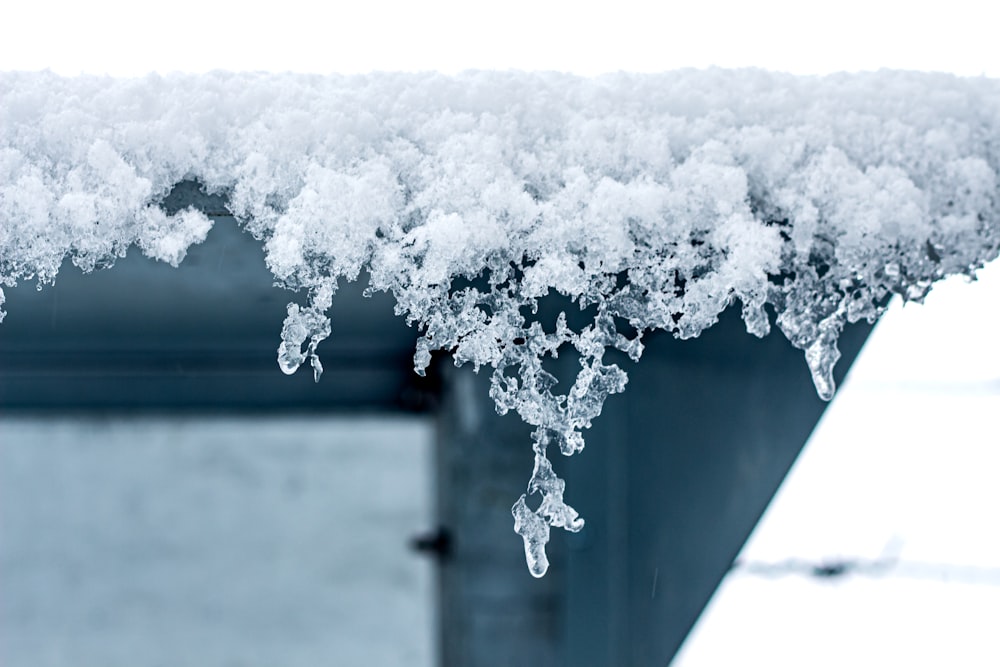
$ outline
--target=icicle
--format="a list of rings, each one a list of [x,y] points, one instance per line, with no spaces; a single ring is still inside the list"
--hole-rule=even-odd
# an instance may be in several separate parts
[[[522,495],[512,508],[515,532],[523,537],[526,561],[530,573],[536,578],[544,576],[548,569],[549,563],[545,549],[550,537],[550,527],[547,521],[528,508],[525,495]]]
[[[805,352],[805,357],[810,370],[815,387],[820,398],[825,401],[832,400],[836,390],[836,385],[833,375],[834,366],[841,356],[837,343],[838,337],[843,325],[839,311],[824,319],[818,327],[820,334],[814,342],[808,346]]]
[[[279,366],[284,373],[293,374],[305,360],[309,359],[314,372],[314,380],[318,382],[324,370],[316,350],[319,343],[331,334],[331,321],[324,313],[331,305],[334,286],[327,281],[312,293],[309,306],[302,308],[294,302],[288,305],[277,356]],[[306,350],[301,349],[308,339]]]

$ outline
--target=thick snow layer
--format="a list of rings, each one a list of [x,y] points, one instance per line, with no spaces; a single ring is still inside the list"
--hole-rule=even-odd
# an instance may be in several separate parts
[[[997,171],[1000,166],[1000,80],[898,72],[806,78],[755,71],[712,70],[583,79],[561,74],[485,73],[327,77],[221,73],[122,80],[0,73],[0,281],[7,286],[27,279],[49,284],[67,256],[84,271],[109,265],[133,244],[156,259],[179,264],[190,244],[203,241],[212,223],[196,210],[165,216],[157,204],[181,179],[197,179],[213,192],[228,192],[232,212],[264,245],[268,265],[281,285],[309,292],[309,306],[290,305],[278,353],[281,369],[292,373],[307,359],[319,377],[317,346],[331,330],[328,315],[339,279],[354,280],[367,269],[371,288],[394,294],[398,313],[422,330],[414,365],[422,373],[435,349],[449,350],[456,362],[493,367],[492,395],[500,412],[515,410],[534,427],[535,469],[527,491],[542,496],[537,510],[520,498],[513,510],[533,574],[542,575],[550,525],[578,531],[583,522],[563,500],[564,485],[545,456],[550,443],[569,455],[583,448],[582,434],[609,395],[623,390],[627,374],[602,358],[608,346],[640,358],[642,331],[664,328],[683,338],[697,336],[729,306],[739,302],[749,333],[765,336],[773,323],[805,354],[820,396],[832,397],[837,336],[846,322],[876,318],[892,293],[920,301],[936,279],[971,272],[997,255],[1000,243]],[[550,331],[532,318],[538,299],[554,290],[594,313],[589,325],[573,330],[562,317]],[[542,360],[570,347],[579,351],[580,371],[567,387],[542,368]]]

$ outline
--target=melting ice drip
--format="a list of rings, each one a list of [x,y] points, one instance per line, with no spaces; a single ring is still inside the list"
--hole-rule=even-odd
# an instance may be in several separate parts
[[[564,500],[565,487],[547,456],[553,446],[566,456],[583,449],[582,433],[600,413],[605,397],[624,390],[626,373],[603,359],[608,347],[640,359],[642,332],[663,328],[681,338],[695,337],[738,302],[749,333],[763,337],[774,324],[805,356],[820,397],[831,398],[838,336],[847,322],[876,319],[892,294],[920,301],[936,280],[955,273],[971,274],[1000,250],[1000,81],[893,72],[808,79],[762,72],[711,70],[584,79],[558,74],[377,75],[353,78],[214,74],[121,81],[14,73],[0,73],[0,286],[27,280],[50,284],[66,256],[84,271],[111,264],[133,244],[152,257],[177,265],[191,244],[203,241],[212,223],[195,210],[167,216],[155,205],[179,180],[198,179],[211,192],[226,192],[233,215],[265,245],[266,260],[279,285],[308,291],[308,305],[289,305],[278,351],[279,367],[290,374],[308,360],[318,380],[322,370],[317,348],[330,333],[329,312],[339,279],[354,280],[367,269],[371,289],[393,293],[399,314],[422,330],[413,363],[422,374],[434,350],[448,350],[456,363],[493,368],[490,392],[500,414],[513,410],[533,427],[534,466],[526,493],[512,507],[532,575],[544,575],[551,526],[579,531],[584,522]],[[562,315],[548,331],[534,316],[541,298],[552,292],[570,298],[591,320],[573,328]],[[560,384],[542,362],[572,347],[580,358],[575,378]]]

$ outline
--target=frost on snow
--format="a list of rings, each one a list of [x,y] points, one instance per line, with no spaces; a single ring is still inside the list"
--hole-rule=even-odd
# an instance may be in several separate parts
[[[919,301],[938,278],[973,271],[999,253],[997,171],[1000,166],[1000,81],[893,72],[806,79],[754,71],[711,70],[584,79],[558,74],[482,73],[334,77],[216,74],[119,80],[18,73],[0,74],[0,284],[51,283],[66,256],[83,271],[108,266],[134,244],[151,257],[177,265],[190,245],[204,240],[212,222],[194,209],[167,216],[157,205],[176,182],[196,178],[211,192],[227,192],[232,213],[264,246],[268,265],[280,285],[309,292],[308,306],[289,305],[278,351],[279,365],[288,374],[308,360],[317,378],[322,371],[317,348],[330,331],[329,311],[339,279],[354,280],[366,269],[371,289],[392,292],[399,313],[422,332],[413,361],[422,374],[433,350],[449,350],[456,363],[492,368],[492,395],[499,412],[516,411],[534,430],[535,467],[525,495],[512,508],[533,575],[544,574],[550,526],[578,530],[583,522],[563,498],[564,486],[546,455],[553,446],[567,456],[583,448],[582,432],[599,414],[605,397],[624,389],[627,374],[602,356],[611,347],[640,358],[642,331],[665,329],[682,338],[695,337],[737,302],[750,333],[763,337],[774,323],[805,356],[820,396],[831,398],[838,336],[846,322],[875,319],[891,293]],[[547,329],[533,316],[539,299],[555,291],[594,315],[588,325],[571,329],[564,316]],[[543,369],[543,360],[571,347],[580,354],[577,377],[558,379]]]

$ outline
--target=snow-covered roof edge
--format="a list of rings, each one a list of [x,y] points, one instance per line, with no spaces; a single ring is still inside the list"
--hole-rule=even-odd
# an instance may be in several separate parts
[[[562,499],[564,487],[545,454],[551,443],[568,455],[584,447],[581,432],[599,414],[606,395],[624,390],[626,372],[602,359],[609,345],[639,359],[642,331],[663,328],[682,338],[696,336],[738,301],[749,333],[765,336],[773,322],[805,355],[821,397],[832,397],[837,337],[846,321],[875,320],[890,294],[921,300],[934,281],[953,273],[969,273],[997,255],[1000,245],[997,172],[1000,165],[1000,81],[893,72],[808,78],[754,71],[708,70],[584,79],[558,74],[490,73],[329,77],[220,73],[121,80],[0,73],[0,284],[52,281],[67,255],[84,271],[110,264],[134,244],[151,257],[177,265],[191,244],[204,241],[212,222],[193,208],[168,217],[157,204],[176,182],[195,178],[213,192],[227,192],[234,216],[264,244],[267,263],[279,284],[310,292],[309,306],[289,305],[278,356],[285,373],[308,361],[321,373],[317,346],[329,333],[328,311],[339,279],[355,280],[366,268],[372,289],[392,292],[399,313],[422,329],[414,364],[421,373],[434,349],[450,350],[456,362],[494,368],[491,394],[500,412],[515,410],[534,427],[535,468],[527,493],[541,493],[541,507],[532,511],[522,497],[513,510],[533,574],[544,574],[549,526],[579,529],[583,522]],[[553,290],[595,310],[592,323],[577,331],[561,320],[546,332],[530,315],[538,299]],[[580,351],[581,370],[565,394],[540,363],[567,344]]]

